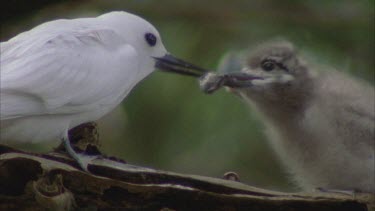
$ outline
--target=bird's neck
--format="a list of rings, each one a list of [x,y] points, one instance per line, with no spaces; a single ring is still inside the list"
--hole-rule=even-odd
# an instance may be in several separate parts
[[[281,124],[286,121],[293,121],[297,120],[303,116],[305,111],[309,104],[309,102],[313,97],[313,88],[314,86],[312,78],[307,77],[299,82],[299,83],[288,86],[282,85],[274,87],[273,91],[260,93],[258,92],[253,92],[249,90],[241,95],[257,108],[265,117],[271,121],[275,121],[276,124]]]

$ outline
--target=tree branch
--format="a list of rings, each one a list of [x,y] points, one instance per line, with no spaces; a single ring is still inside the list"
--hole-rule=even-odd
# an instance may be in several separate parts
[[[94,160],[88,168],[92,174],[86,173],[78,169],[78,165],[68,157],[61,153],[34,154],[17,150],[0,145],[0,210],[43,210],[47,208],[55,210],[65,210],[78,207],[95,208],[100,210],[112,208],[134,210],[282,210],[341,210],[348,210],[352,211],[361,210],[374,210],[374,194],[359,193],[354,195],[315,192],[311,193],[283,193],[256,188],[234,181],[207,177],[174,173],[145,168],[105,159]]]

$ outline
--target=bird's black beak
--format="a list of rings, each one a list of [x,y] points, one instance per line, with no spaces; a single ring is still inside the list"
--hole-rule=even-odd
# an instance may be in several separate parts
[[[174,72],[174,73],[186,75],[196,77],[200,77],[209,71],[203,68],[202,68],[190,63],[183,60],[175,57],[170,54],[166,54],[165,56],[161,57],[153,57],[156,61],[155,67],[161,70],[161,71],[170,72]]]

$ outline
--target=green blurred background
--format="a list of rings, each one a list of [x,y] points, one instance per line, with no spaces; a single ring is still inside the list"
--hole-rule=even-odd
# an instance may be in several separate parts
[[[374,84],[374,0],[368,0],[265,0],[261,1],[239,0],[196,1],[188,0],[152,0],[124,1],[117,0],[53,1],[14,0],[1,2],[1,42],[6,40],[45,21],[61,18],[70,18],[94,16],[110,11],[123,10],[142,16],[157,27],[167,49],[176,56],[208,68],[215,69],[222,55],[229,50],[241,50],[255,43],[279,37],[285,38],[295,43],[298,47],[312,56],[314,61],[323,64],[327,64],[337,69],[349,72]],[[178,75],[155,72],[135,88],[120,108],[107,116],[100,121],[100,135],[104,153],[118,156],[133,164],[171,171],[219,177],[228,171],[236,171],[240,176],[241,181],[251,185],[278,190],[291,191],[295,190],[286,173],[275,155],[271,150],[262,132],[264,126],[247,106],[236,97],[222,90],[213,95],[205,95],[200,91],[196,80]],[[46,151],[49,147],[37,145],[22,146],[34,150]]]

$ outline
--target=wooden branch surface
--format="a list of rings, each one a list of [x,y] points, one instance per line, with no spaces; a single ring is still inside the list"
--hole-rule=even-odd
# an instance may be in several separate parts
[[[188,175],[156,170],[113,161],[106,159],[94,160],[89,166],[90,174],[79,170],[77,165],[74,161],[62,154],[55,153],[45,154],[35,154],[24,152],[0,145],[0,210],[65,210],[79,208],[86,208],[90,210],[106,210],[110,209],[119,210],[204,210],[285,210],[292,211],[296,210],[345,211],[375,210],[374,205],[375,198],[374,194],[357,193],[352,195],[348,194],[315,192],[309,193],[284,193],[256,188],[235,181],[192,175]]]

